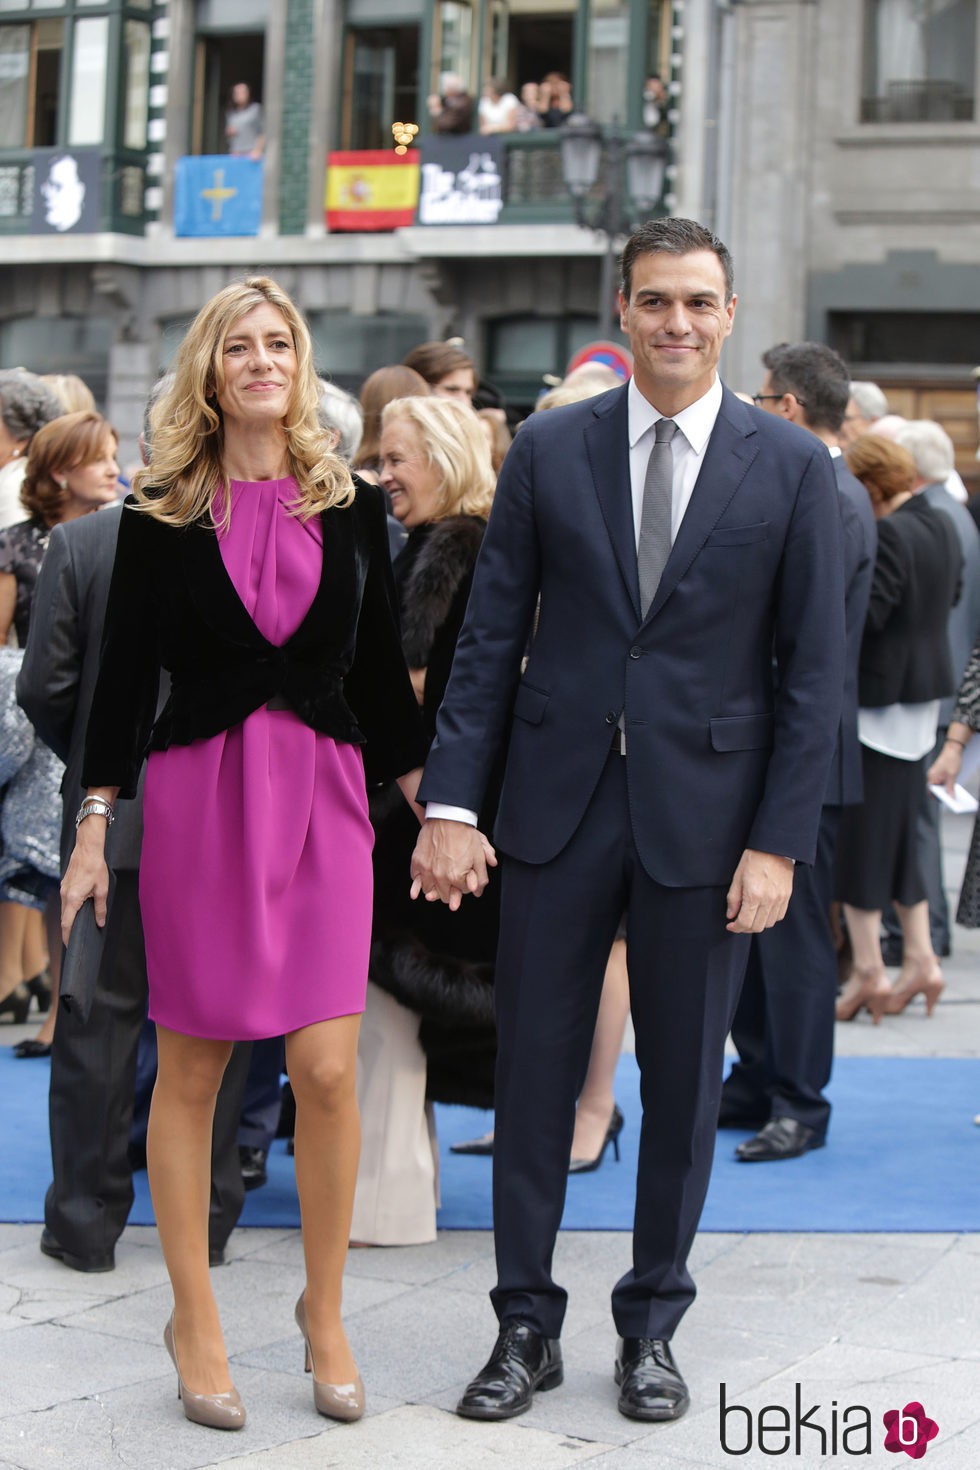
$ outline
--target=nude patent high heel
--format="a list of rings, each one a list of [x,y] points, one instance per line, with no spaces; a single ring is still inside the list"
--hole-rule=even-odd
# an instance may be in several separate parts
[[[874,1024],[879,1024],[882,1015],[886,1013],[888,999],[893,993],[883,970],[860,971],[855,967],[837,999],[835,1006],[835,1018],[839,1021],[851,1021],[863,1007],[870,1012]]]
[[[353,1382],[342,1384],[330,1384],[317,1379],[311,1346],[306,1323],[304,1292],[297,1301],[294,1316],[305,1343],[305,1372],[313,1374],[314,1403],[317,1410],[321,1415],[343,1422],[354,1422],[362,1417],[365,1407],[365,1395],[363,1383],[359,1374]]]
[[[174,1332],[174,1312],[164,1328],[164,1342],[178,1376],[178,1397],[181,1402],[185,1416],[189,1421],[208,1427],[225,1430],[236,1430],[245,1426],[247,1412],[235,1387],[229,1391],[217,1394],[202,1394],[189,1391],[183,1381],[177,1357]]]
[[[917,995],[922,994],[925,1000],[926,1014],[930,1018],[945,987],[940,967],[937,964],[923,973],[915,974],[908,980],[895,986],[891,991],[886,1003],[885,1012],[890,1015],[900,1014]]]

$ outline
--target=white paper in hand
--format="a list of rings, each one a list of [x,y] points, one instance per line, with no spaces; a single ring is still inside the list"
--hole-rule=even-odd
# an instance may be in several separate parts
[[[961,785],[957,783],[952,796],[944,785],[930,785],[930,792],[952,812],[956,814],[972,814],[977,812],[980,807],[980,803]]]

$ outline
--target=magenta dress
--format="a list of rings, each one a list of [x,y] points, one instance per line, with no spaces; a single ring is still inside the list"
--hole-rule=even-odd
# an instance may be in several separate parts
[[[364,1009],[372,908],[372,843],[361,751],[311,729],[290,710],[262,708],[219,736],[149,754],[145,786],[140,901],[145,935],[151,1019],[179,1033],[226,1040],[266,1038]],[[323,566],[320,517],[301,522],[286,512],[296,495],[295,480],[232,483],[231,528],[219,537],[223,563],[245,607],[262,634],[273,644],[283,644],[301,623],[315,596]]]

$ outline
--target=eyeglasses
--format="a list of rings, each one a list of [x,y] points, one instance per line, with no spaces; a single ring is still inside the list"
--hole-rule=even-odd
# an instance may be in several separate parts
[[[752,396],[752,401],[757,407],[766,401],[779,401],[786,396],[792,396],[800,407],[805,407],[805,401],[801,400],[793,393],[767,394],[757,393]]]

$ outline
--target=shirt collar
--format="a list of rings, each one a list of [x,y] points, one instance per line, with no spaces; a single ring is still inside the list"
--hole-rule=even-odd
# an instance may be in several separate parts
[[[711,386],[703,396],[672,417],[696,455],[700,456],[704,451],[721,407],[723,392],[720,379],[716,376]],[[636,386],[635,379],[631,377],[628,388],[628,432],[631,450],[663,415],[647,400]]]
[[[843,452],[839,445],[828,446],[828,451],[832,459],[835,459],[842,456]]]

